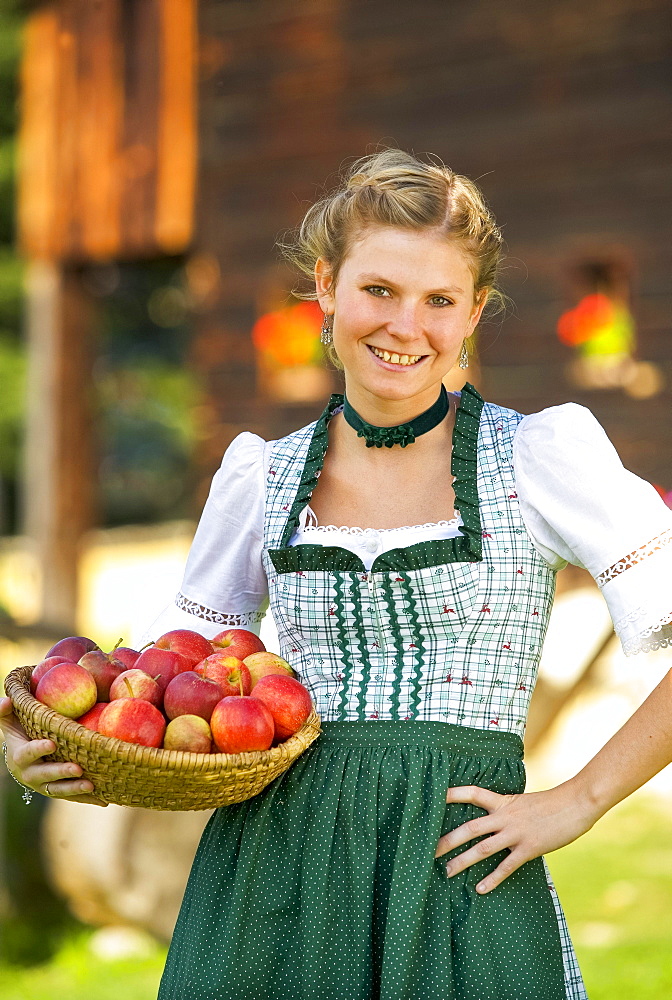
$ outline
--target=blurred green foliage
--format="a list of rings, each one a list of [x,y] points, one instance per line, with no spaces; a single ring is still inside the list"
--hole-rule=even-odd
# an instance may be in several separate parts
[[[99,482],[104,503],[106,524],[138,523],[187,516],[193,486],[190,459],[197,430],[194,416],[200,395],[192,373],[155,358],[110,367],[99,366],[96,378],[101,411],[100,430],[104,454],[99,471]]]
[[[197,414],[202,395],[196,376],[184,363],[190,340],[190,306],[182,258],[165,258],[137,263],[115,263],[91,268],[86,280],[99,309],[101,332],[98,358],[93,372],[99,407],[98,435],[101,460],[98,478],[105,525],[152,522],[191,515],[190,502],[195,484],[191,459],[198,432]]]
[[[3,893],[0,903],[0,967],[3,962],[13,966],[30,966],[48,961],[60,947],[65,935],[80,925],[69,915],[62,901],[51,891],[46,876],[39,847],[41,824],[47,801],[44,797],[35,796],[28,809],[23,802],[20,790],[5,771],[0,779],[0,793],[3,797],[4,823],[0,848],[2,852]],[[0,986],[0,996],[4,996],[4,991]]]

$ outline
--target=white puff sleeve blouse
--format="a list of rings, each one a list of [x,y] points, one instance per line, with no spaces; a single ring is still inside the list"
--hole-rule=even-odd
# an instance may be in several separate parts
[[[628,655],[672,645],[672,513],[652,485],[626,470],[601,425],[587,408],[569,402],[522,418],[514,438],[513,461],[521,513],[534,546],[552,567],[560,569],[568,562],[587,569],[593,575],[606,601],[624,652]]]
[[[651,485],[625,469],[601,425],[587,408],[571,402],[523,417],[514,436],[513,463],[522,516],[532,543],[549,565],[558,570],[570,563],[588,569],[602,591],[626,655],[672,645],[672,513]],[[166,608],[143,637],[150,640],[173,628],[190,628],[210,638],[227,627],[243,627],[258,632],[268,604],[268,586],[262,562],[265,484],[264,469],[269,465],[271,443],[250,432],[242,432],[230,445],[215,476],[187,560],[183,581],[174,604]],[[378,531],[377,549],[414,543],[420,530],[423,538],[445,537],[459,530],[456,522]],[[333,535],[307,523],[304,510],[300,527],[290,544],[305,542],[334,544]],[[370,542],[366,531],[339,529],[338,545],[360,552]]]
[[[220,467],[215,474],[189,553],[181,586],[174,603],[165,609],[146,633],[147,641],[174,629],[190,629],[210,638],[229,627],[242,627],[258,633],[268,602],[268,585],[262,562],[264,511],[264,455],[268,444],[260,436],[244,431],[234,439],[224,454]]]

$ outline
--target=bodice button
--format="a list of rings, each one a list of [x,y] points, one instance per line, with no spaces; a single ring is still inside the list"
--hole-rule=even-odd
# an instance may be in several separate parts
[[[377,532],[372,530],[366,532],[364,540],[365,547],[370,553],[376,552],[379,546],[379,537]]]

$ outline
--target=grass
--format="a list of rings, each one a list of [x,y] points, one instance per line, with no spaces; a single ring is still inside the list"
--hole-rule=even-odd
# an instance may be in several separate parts
[[[0,965],[0,995],[3,1000],[53,1000],[58,997],[64,1000],[152,1000],[156,997],[166,954],[166,947],[156,946],[149,955],[141,958],[106,959],[97,957],[90,948],[94,932],[83,930],[67,939],[55,957],[47,964],[30,967]]]
[[[642,794],[617,806],[580,839],[546,857],[565,911],[590,1000],[661,1000],[672,995],[672,810],[666,811]]]
[[[610,811],[586,836],[547,857],[569,923],[590,1000],[659,1000],[672,994],[672,810],[666,812],[644,796],[638,796]],[[0,996],[5,1000],[51,1000],[55,997],[76,1000],[155,1000],[165,956],[165,948],[157,945],[143,958],[106,959],[95,956],[90,946],[95,939],[92,931],[82,929],[66,940],[52,962],[27,968],[0,964]]]

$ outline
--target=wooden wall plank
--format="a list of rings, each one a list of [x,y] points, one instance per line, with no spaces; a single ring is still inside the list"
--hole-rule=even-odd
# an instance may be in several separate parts
[[[157,245],[169,254],[182,251],[192,241],[196,172],[197,116],[196,69],[197,34],[196,15],[196,0],[161,0],[159,8],[160,28],[160,81],[161,95],[158,103],[157,168],[155,231]]]
[[[123,82],[125,106],[120,155],[122,217],[120,221],[122,252],[124,256],[136,256],[151,248],[156,251],[154,232],[157,166],[157,141],[158,109],[160,97],[159,0],[146,0],[142,3],[132,3],[127,0],[120,0],[120,27],[124,53]]]
[[[95,4],[79,4],[77,21],[79,98],[81,108],[77,138],[78,142],[77,163],[78,175],[76,215],[80,223],[79,253],[85,259],[109,258],[119,252],[121,243],[120,225],[121,205],[119,158],[120,137],[124,112],[124,97],[122,87],[122,72],[123,56],[118,3],[114,0],[101,0]]]
[[[53,5],[37,11],[26,23],[24,38],[24,54],[21,70],[22,113],[18,142],[18,198],[17,211],[20,249],[24,254],[38,258],[48,257],[54,254],[55,200],[54,151],[57,146],[57,106],[59,61],[58,52],[59,19]]]
[[[22,105],[19,221],[21,246],[27,255],[74,261],[183,252],[192,238],[195,189],[196,130],[195,83],[195,0],[47,0],[28,18],[22,75]]]

